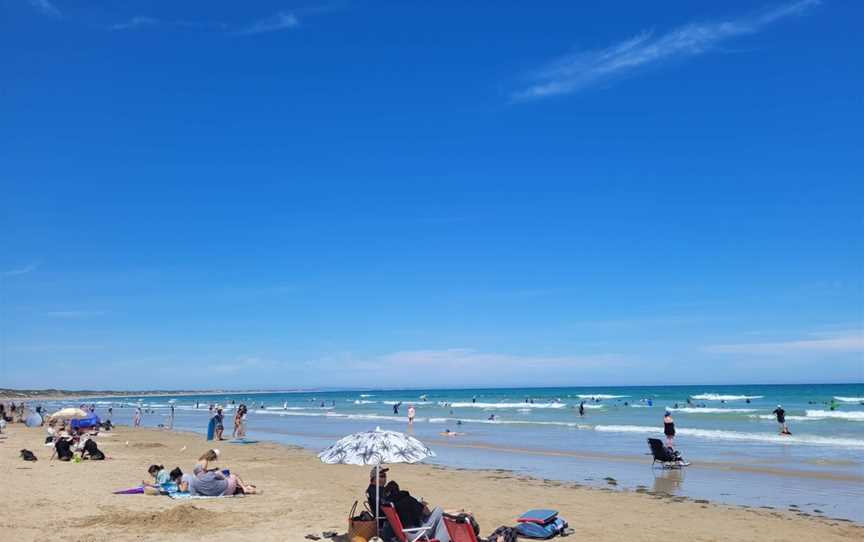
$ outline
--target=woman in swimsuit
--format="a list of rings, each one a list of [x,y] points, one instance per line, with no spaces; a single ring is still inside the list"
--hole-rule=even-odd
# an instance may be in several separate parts
[[[674,448],[674,444],[675,430],[674,422],[670,412],[666,410],[664,418],[664,433],[666,437],[667,447]]]

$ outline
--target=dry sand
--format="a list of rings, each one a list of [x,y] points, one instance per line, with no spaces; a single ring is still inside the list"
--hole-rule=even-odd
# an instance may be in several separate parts
[[[166,541],[214,540],[303,541],[305,535],[333,531],[345,535],[347,514],[354,501],[363,497],[369,472],[363,467],[322,465],[310,451],[267,443],[245,445],[217,444],[223,453],[219,464],[264,490],[262,495],[226,499],[178,501],[163,496],[113,495],[111,491],[138,485],[152,462],[190,470],[198,456],[210,446],[199,435],[123,427],[96,440],[109,457],[109,461],[73,463],[50,462],[51,449],[42,445],[45,431],[16,425],[7,428],[6,438],[0,441],[0,540],[18,542],[59,538],[69,542],[145,540]],[[713,541],[717,540],[790,541],[864,540],[864,525],[781,511],[728,506],[650,494],[596,489],[562,483],[518,477],[505,472],[455,470],[425,465],[394,465],[390,476],[411,492],[447,509],[463,508],[474,511],[484,536],[500,525],[511,524],[520,513],[533,507],[555,507],[577,532],[568,540],[613,541]],[[21,448],[32,449],[40,459],[36,463],[25,462],[18,457]]]

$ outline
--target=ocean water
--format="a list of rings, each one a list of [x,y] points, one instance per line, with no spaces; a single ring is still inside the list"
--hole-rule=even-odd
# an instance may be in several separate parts
[[[864,384],[841,385],[794,385],[548,388],[443,390],[387,390],[209,394],[205,395],[87,399],[104,418],[110,405],[114,407],[113,421],[128,424],[135,406],[145,407],[144,426],[164,425],[171,403],[176,408],[175,428],[206,432],[209,404],[226,406],[226,434],[230,437],[233,408],[244,402],[249,408],[249,436],[321,450],[344,434],[376,428],[411,432],[437,451],[431,462],[462,468],[506,469],[534,476],[607,487],[607,477],[616,478],[616,488],[672,494],[750,506],[769,506],[864,522]],[[677,427],[676,446],[693,465],[679,472],[652,468],[645,438],[662,438],[663,414],[669,409]],[[792,436],[781,436],[772,412],[779,403],[785,408]],[[409,404],[417,409],[413,428],[406,425]],[[441,436],[445,428],[465,434],[454,437]],[[72,400],[45,405],[50,408],[76,403]],[[585,415],[580,417],[577,406],[584,401]],[[392,409],[401,402],[398,415]]]

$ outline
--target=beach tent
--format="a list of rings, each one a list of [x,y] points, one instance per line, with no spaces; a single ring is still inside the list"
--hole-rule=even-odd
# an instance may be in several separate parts
[[[71,429],[83,429],[95,427],[99,426],[101,421],[99,417],[95,414],[89,414],[87,417],[83,418],[72,419],[70,422]]]
[[[79,408],[73,408],[69,407],[56,412],[48,418],[55,419],[81,419],[86,418],[90,415],[83,410]]]
[[[355,433],[344,437],[317,455],[325,464],[342,464],[372,466],[376,467],[376,480],[382,465],[394,463],[414,463],[419,462],[428,457],[434,457],[435,453],[420,441],[413,437],[399,432],[383,430],[378,427],[373,431]],[[380,504],[379,488],[376,483],[376,505]],[[380,519],[380,510],[375,510],[376,519]]]
[[[38,427],[42,425],[42,417],[37,413],[33,412],[28,415],[25,420],[26,427]]]

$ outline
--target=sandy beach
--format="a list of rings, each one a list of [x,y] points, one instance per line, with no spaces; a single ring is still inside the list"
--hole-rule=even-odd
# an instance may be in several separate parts
[[[108,540],[232,540],[241,539],[302,541],[308,533],[321,536],[324,531],[346,532],[346,518],[353,502],[361,499],[367,482],[368,468],[324,465],[310,451],[270,443],[243,445],[219,443],[222,454],[220,464],[263,490],[263,495],[187,502],[159,496],[115,495],[111,491],[138,485],[152,462],[190,470],[199,454],[211,446],[199,436],[189,433],[122,427],[98,437],[99,445],[111,459],[101,462],[63,463],[49,461],[51,449],[42,445],[44,430],[10,425],[0,443],[0,472],[4,473],[0,494],[5,509],[0,521],[5,540],[30,541],[57,535],[72,541]],[[557,508],[581,539],[604,541],[625,540],[810,540],[860,540],[864,535],[864,526],[785,510],[734,507],[644,492],[627,492],[519,477],[503,471],[469,471],[421,465],[393,465],[390,476],[411,492],[447,509],[465,508],[474,512],[484,536],[500,525],[511,525],[520,513],[535,507]],[[40,461],[26,463],[17,456],[22,448],[33,450]]]

